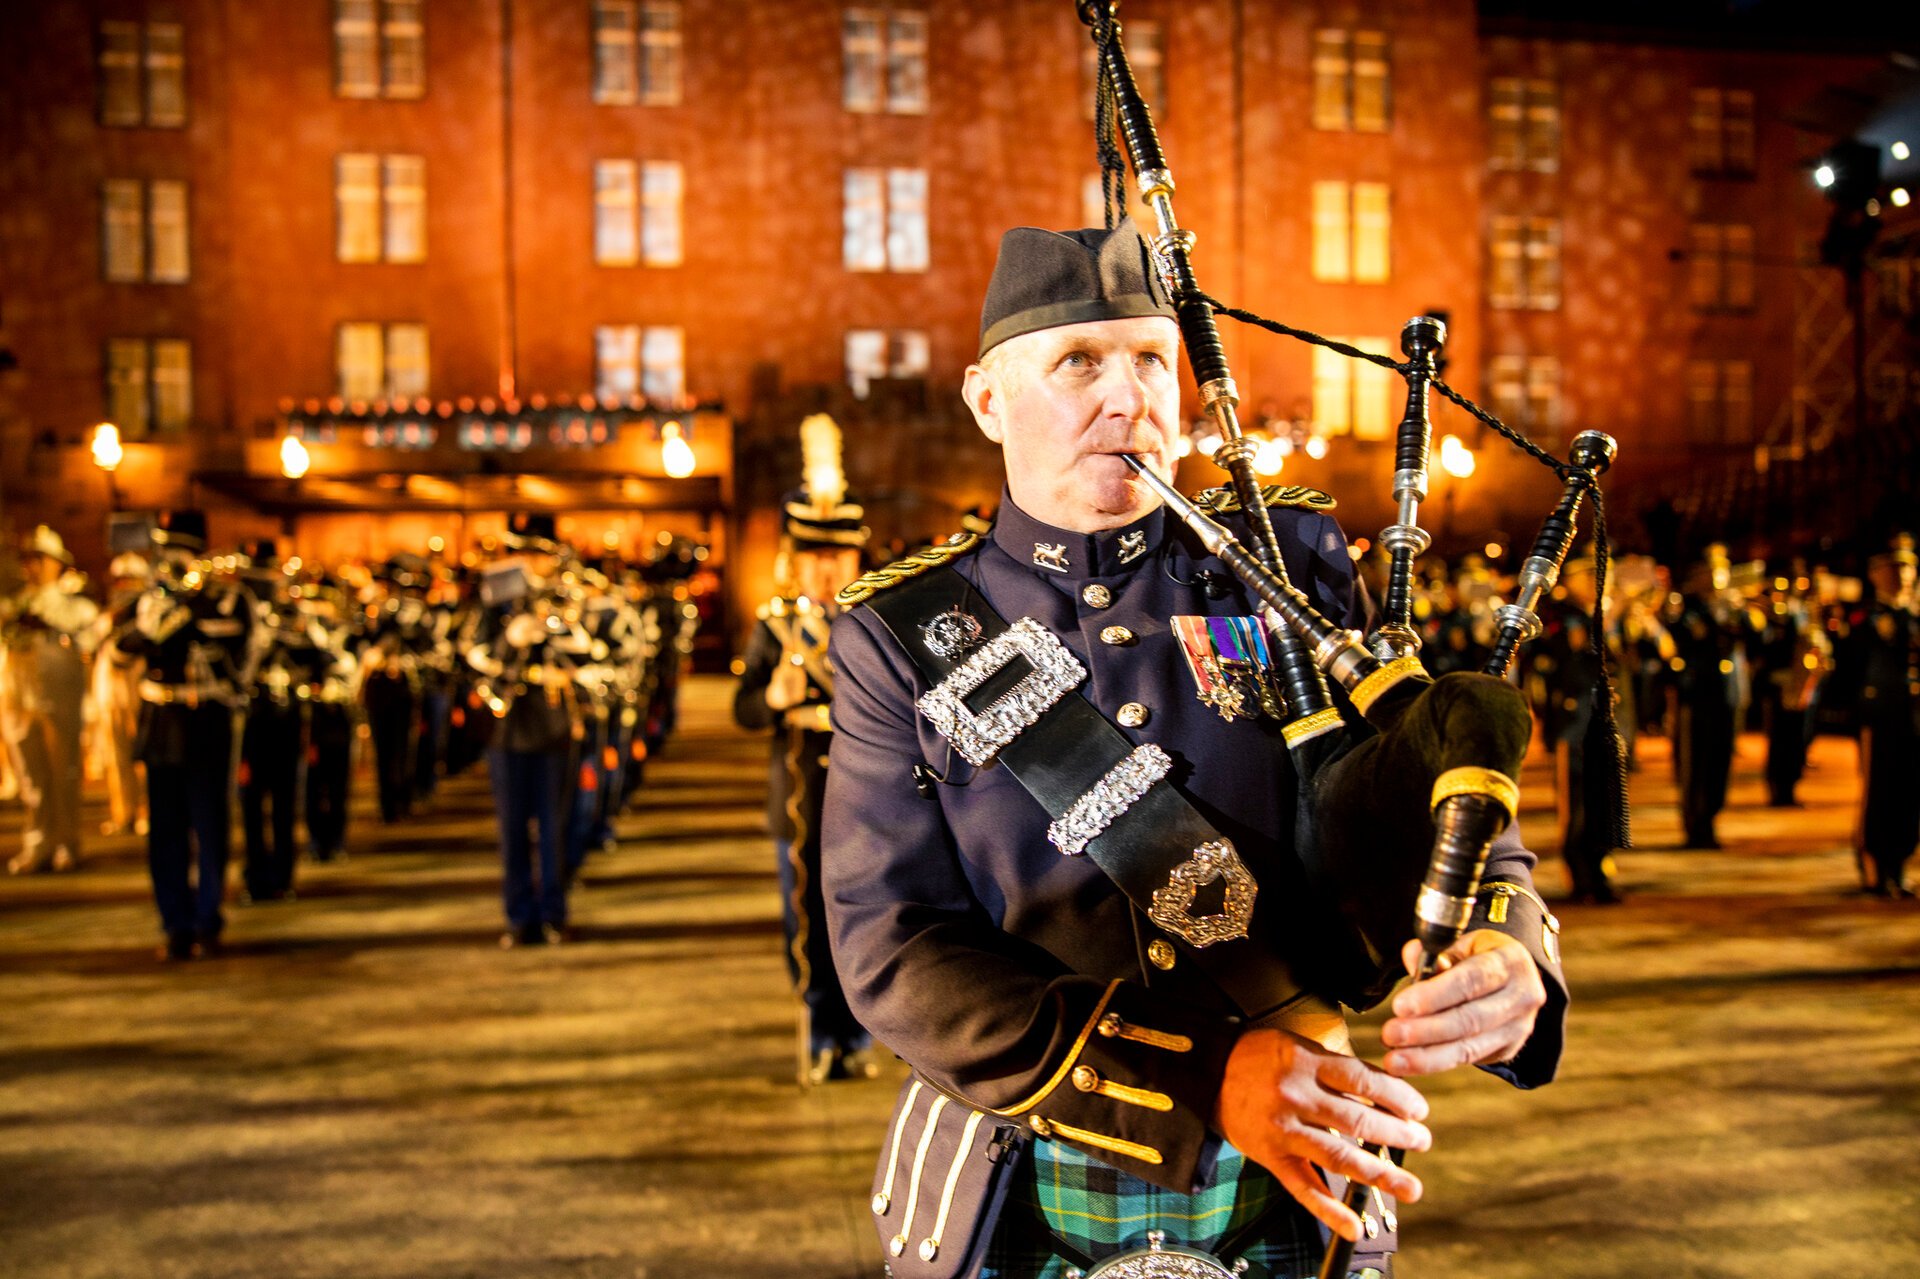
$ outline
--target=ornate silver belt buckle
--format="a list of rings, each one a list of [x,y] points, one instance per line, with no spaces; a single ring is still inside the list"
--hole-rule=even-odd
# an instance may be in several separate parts
[[[978,768],[994,756],[1086,678],[1086,670],[1062,641],[1031,618],[1021,618],[1002,634],[982,645],[918,702],[919,709],[963,757]],[[966,697],[1018,657],[1025,657],[1033,669],[981,711],[975,712],[966,705]]]
[[[1213,1255],[1178,1245],[1170,1245],[1165,1242],[1165,1231],[1153,1231],[1148,1235],[1149,1245],[1146,1249],[1136,1249],[1107,1259],[1088,1271],[1068,1270],[1068,1279],[1236,1279],[1250,1267],[1244,1259],[1230,1266]]]
[[[1167,886],[1154,891],[1148,916],[1155,924],[1199,950],[1218,942],[1246,937],[1258,886],[1229,840],[1223,839],[1201,844],[1188,860],[1171,870]],[[1222,912],[1197,918],[1189,913],[1200,888],[1218,879],[1226,880]]]

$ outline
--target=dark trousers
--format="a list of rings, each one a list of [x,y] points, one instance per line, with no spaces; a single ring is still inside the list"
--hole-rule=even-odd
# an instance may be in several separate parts
[[[820,877],[820,849],[816,838],[797,846],[790,840],[775,840],[780,884],[785,957],[790,977],[809,1014],[810,1049],[815,1053],[832,1048],[852,1051],[867,1048],[872,1039],[854,1017],[846,1001],[830,952]]]
[[[223,706],[202,706],[187,712],[184,740],[187,750],[165,762],[147,759],[149,869],[163,928],[172,940],[218,939],[223,927],[222,902],[230,850],[230,781],[233,734],[231,713]],[[197,884],[191,882],[197,862]]]
[[[296,706],[278,706],[263,698],[248,711],[242,735],[240,800],[242,809],[245,850],[244,878],[248,893],[256,900],[272,900],[292,890],[295,859],[295,824],[302,741],[301,714]],[[270,809],[271,833],[266,829]]]
[[[1682,794],[1682,818],[1688,847],[1716,847],[1714,822],[1725,803],[1735,738],[1733,708],[1717,702],[1708,705],[1682,704],[1679,713],[1676,757]]]
[[[559,816],[567,754],[565,748],[539,752],[513,751],[497,747],[489,750],[490,777],[499,825],[503,863],[503,901],[508,925],[517,932],[529,932],[544,925],[565,926],[567,913]]]
[[[449,727],[450,692],[443,688],[425,690],[419,700],[421,717],[418,728],[415,752],[414,795],[423,800],[431,797],[436,788],[442,762],[446,752]]]
[[[1876,884],[1889,889],[1901,885],[1904,868],[1920,840],[1920,734],[1910,725],[1888,719],[1869,724],[1863,739],[1868,754],[1862,830],[1864,846],[1876,869]]]
[[[409,814],[413,793],[416,763],[414,753],[416,698],[404,677],[381,675],[368,679],[365,690],[367,715],[373,747],[382,821],[391,823]]]
[[[1777,807],[1791,806],[1795,801],[1795,790],[1805,770],[1809,744],[1809,714],[1804,710],[1789,710],[1776,694],[1767,703],[1767,733],[1768,749],[1765,772],[1770,804]]]
[[[311,708],[305,794],[305,823],[315,860],[329,861],[343,850],[347,825],[353,724],[346,705],[318,701]]]

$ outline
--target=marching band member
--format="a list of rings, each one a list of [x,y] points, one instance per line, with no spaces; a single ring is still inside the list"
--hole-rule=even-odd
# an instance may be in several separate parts
[[[1289,1276],[1312,1272],[1322,1246],[1314,1219],[1352,1239],[1365,1228],[1320,1179],[1324,1168],[1404,1201],[1421,1193],[1415,1175],[1356,1147],[1355,1139],[1426,1149],[1425,1101],[1406,1078],[1475,1062],[1523,1087],[1551,1079],[1560,1050],[1563,997],[1551,924],[1512,828],[1494,844],[1475,918],[1440,975],[1399,992],[1386,1026],[1384,1070],[1351,1057],[1342,1013],[1323,991],[1355,977],[1354,940],[1332,904],[1311,899],[1296,854],[1293,767],[1271,705],[1256,607],[1224,566],[1174,523],[1121,455],[1171,474],[1180,425],[1179,334],[1137,232],[1126,222],[1113,232],[1016,229],[1004,237],[962,393],[983,432],[1003,449],[1007,486],[990,536],[961,538],[862,578],[843,594],[830,650],[836,675],[823,863],[834,954],[855,1016],[914,1067],[878,1176],[872,1208],[895,1269],[985,1243],[985,1276],[1051,1274],[1156,1237]],[[1355,618],[1353,564],[1324,494],[1277,490],[1274,522],[1292,578],[1330,618]],[[1257,915],[1244,879],[1222,899],[1171,914],[1133,899],[1227,839],[1260,891]],[[1127,809],[1144,793],[1179,819],[1127,821]],[[1106,822],[1125,822],[1125,834],[1086,854]],[[1381,1239],[1364,1239],[1357,1264],[1378,1267]],[[1010,1183],[947,1172],[1008,1167]]]
[[[140,711],[139,684],[144,672],[140,664],[113,645],[105,644],[98,650],[91,678],[95,757],[107,782],[109,816],[103,834],[147,834],[145,792],[134,750]],[[110,589],[106,609],[95,625],[103,640],[130,620],[133,608],[152,580],[152,568],[144,554],[124,550],[114,556],[109,568]]]
[[[1865,633],[1865,668],[1861,694],[1862,753],[1865,784],[1860,835],[1871,875],[1867,891],[1885,898],[1913,897],[1904,880],[1905,867],[1920,840],[1920,689],[1920,586],[1916,586],[1917,558],[1912,535],[1897,535],[1891,551],[1874,558],[1869,567],[1876,594]]]
[[[840,463],[840,432],[832,419],[821,413],[802,423],[803,450],[808,459],[807,484],[784,500],[781,591],[758,610],[758,622],[749,640],[734,701],[734,718],[744,729],[772,732],[767,818],[776,847],[786,964],[801,1005],[802,1080],[811,1084],[874,1075],[870,1038],[849,1008],[831,957],[821,887],[821,813],[826,782],[834,677],[827,650],[834,595],[859,573],[862,548],[870,538],[861,507],[847,499]]]
[[[69,871],[79,862],[83,711],[88,683],[86,659],[93,644],[98,608],[82,594],[85,579],[72,570],[73,560],[57,531],[38,524],[19,549],[26,585],[7,611],[5,651],[0,656],[0,724],[18,776],[26,817],[21,850],[8,862],[9,873],[22,874],[49,868]]]

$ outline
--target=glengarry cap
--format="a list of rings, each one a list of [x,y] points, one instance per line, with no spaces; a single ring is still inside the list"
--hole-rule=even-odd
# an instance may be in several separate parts
[[[1111,230],[1097,228],[1058,232],[1032,227],[1015,227],[1004,234],[981,313],[980,356],[1009,338],[1049,328],[1092,321],[1155,315],[1173,318],[1175,314],[1150,263],[1147,248],[1130,217]]]

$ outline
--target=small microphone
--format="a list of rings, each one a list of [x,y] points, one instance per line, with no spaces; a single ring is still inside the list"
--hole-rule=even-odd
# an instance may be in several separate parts
[[[935,798],[935,784],[943,780],[928,764],[921,762],[913,765],[911,770],[916,791],[921,799],[930,800]]]
[[[1230,587],[1224,575],[1207,570],[1201,570],[1196,575],[1206,596],[1211,599],[1225,598],[1230,593]]]

